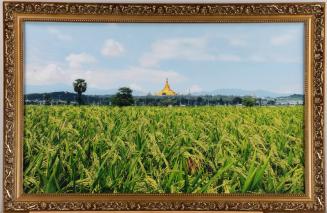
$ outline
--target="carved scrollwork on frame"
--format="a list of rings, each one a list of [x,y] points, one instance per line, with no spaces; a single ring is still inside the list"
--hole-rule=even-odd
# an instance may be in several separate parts
[[[321,3],[292,3],[270,4],[129,4],[83,3],[15,2],[4,2],[4,130],[4,163],[3,184],[4,206],[6,211],[73,210],[217,210],[288,211],[323,211],[325,207],[324,164],[323,140],[324,116],[324,88],[325,38],[325,5]],[[247,201],[163,201],[91,201],[87,202],[77,201],[71,202],[31,201],[15,201],[15,170],[15,148],[15,136],[17,132],[17,127],[15,122],[17,118],[15,96],[17,92],[16,77],[16,71],[15,44],[17,37],[15,33],[15,14],[32,14],[36,16],[49,14],[64,15],[109,15],[150,16],[218,16],[224,17],[241,16],[280,16],[307,15],[312,17],[312,41],[313,99],[313,149],[312,153],[313,165],[313,202],[288,201],[278,202],[272,200],[256,202],[254,198]]]

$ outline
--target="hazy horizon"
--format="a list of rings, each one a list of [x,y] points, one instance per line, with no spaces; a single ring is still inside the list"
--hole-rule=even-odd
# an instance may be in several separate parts
[[[284,97],[294,95],[305,95],[301,93],[275,93],[270,91],[262,90],[256,90],[252,91],[233,88],[227,88],[225,89],[219,89],[211,91],[206,91],[194,93],[177,93],[177,95],[182,95],[203,96],[209,95],[212,96],[241,96],[239,97],[246,96],[254,96],[263,98],[264,97],[269,98]],[[99,93],[95,93],[92,91],[85,94],[86,93],[83,94],[90,96],[107,96],[114,95],[118,92],[118,88],[116,89],[109,90],[106,92],[104,91]],[[70,90],[63,90],[49,91],[39,92],[25,93],[25,95],[39,94],[52,93],[68,93],[75,94],[76,92],[72,89]],[[137,91],[133,90],[133,95],[136,96],[144,96],[151,95],[155,96],[157,94],[153,93],[146,93],[139,91]]]

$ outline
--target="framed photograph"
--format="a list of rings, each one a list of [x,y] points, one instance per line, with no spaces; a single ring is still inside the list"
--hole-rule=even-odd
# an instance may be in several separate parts
[[[324,124],[325,19],[325,3],[215,4],[133,4],[20,2],[4,1],[4,207],[6,212],[61,211],[196,211],[325,212],[325,181],[323,132]]]

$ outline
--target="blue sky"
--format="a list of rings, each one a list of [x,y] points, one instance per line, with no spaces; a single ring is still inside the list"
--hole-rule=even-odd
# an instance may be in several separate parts
[[[25,93],[39,92],[68,91],[73,92],[72,83],[74,79],[83,78],[88,82],[88,89],[86,94],[101,94],[110,92],[122,86],[128,86],[135,90],[146,93],[156,93],[162,88],[167,77],[172,87],[177,93],[192,93],[225,89],[264,90],[279,93],[303,93],[304,57],[304,27],[303,23],[209,24],[157,24],[141,23],[137,24],[119,23],[63,23],[41,22],[26,22],[25,27]]]

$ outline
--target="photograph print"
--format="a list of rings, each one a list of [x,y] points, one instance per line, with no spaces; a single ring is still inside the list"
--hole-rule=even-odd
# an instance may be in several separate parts
[[[43,193],[72,193],[155,194],[190,193],[195,194],[208,193],[215,194],[238,193],[263,194],[304,194],[305,183],[304,172],[304,96],[305,69],[304,50],[305,41],[304,23],[177,23],[94,23],[38,22],[24,22],[24,128],[23,151],[23,191],[28,194]]]

